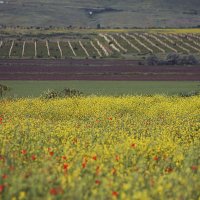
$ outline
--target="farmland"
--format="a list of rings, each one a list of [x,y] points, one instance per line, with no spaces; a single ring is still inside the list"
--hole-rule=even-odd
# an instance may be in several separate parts
[[[3,80],[120,80],[129,81],[133,80],[144,81],[199,81],[200,73],[200,66],[175,66],[171,65],[163,66],[157,66],[139,65],[137,61],[131,60],[118,60],[114,59],[108,60],[103,59],[95,60],[72,59],[60,60],[49,60],[44,59],[24,60],[19,60],[11,59],[13,60],[2,59],[0,62],[0,79]]]
[[[0,102],[0,169],[0,199],[12,199],[198,199],[200,195],[199,190],[200,185],[199,174],[200,161],[199,157],[200,137],[199,130],[200,100],[198,96],[186,98],[157,96],[151,97],[134,96],[136,97],[85,97],[51,100],[50,101],[38,99],[4,100]]]
[[[200,83],[193,81],[104,81],[91,81],[85,80],[87,81],[78,81],[73,80],[69,81],[58,81],[54,80],[48,81],[22,81],[18,80],[16,81],[1,81],[0,84],[7,85],[11,90],[5,94],[5,97],[18,98],[35,98],[40,96],[43,92],[49,90],[47,89],[58,91],[62,91],[66,88],[70,88],[78,90],[82,92],[84,96],[92,95],[103,96],[112,96],[133,95],[154,95],[156,94],[174,96],[172,95],[189,94],[196,91],[200,91]]]
[[[193,54],[199,57],[200,53],[200,33],[169,33],[160,31],[156,33],[148,31],[145,32],[141,31],[111,32],[113,31],[103,32],[105,31],[97,32],[85,32],[83,31],[79,34],[75,33],[65,33],[61,36],[56,36],[55,34],[42,36],[26,35],[19,37],[10,35],[8,38],[6,34],[2,34],[0,42],[0,58],[21,58],[25,59],[29,58],[42,58],[49,59],[47,58],[62,59],[74,58],[81,59],[88,58],[93,59],[98,58],[141,59],[143,59],[149,55],[158,55],[159,57],[163,57],[171,53],[175,53],[183,55]]]
[[[117,31],[85,31],[77,33],[71,32],[59,34],[23,34],[19,36],[2,33],[0,44],[0,83],[11,89],[1,93],[3,97],[0,102],[0,199],[23,199],[110,199],[198,199],[200,195],[199,168],[200,164],[199,153],[200,140],[199,129],[199,115],[200,99],[198,95],[199,87],[200,68],[198,64],[179,65],[181,64],[148,65],[145,60],[150,56],[154,55],[161,59],[170,54],[186,57],[193,54],[198,60],[200,55],[200,32],[189,32]],[[60,92],[67,88],[74,88],[84,93],[77,97],[48,99],[40,94],[50,89]]]
[[[200,0],[195,0],[100,0],[33,0],[0,0],[0,200],[141,200],[200,200]]]

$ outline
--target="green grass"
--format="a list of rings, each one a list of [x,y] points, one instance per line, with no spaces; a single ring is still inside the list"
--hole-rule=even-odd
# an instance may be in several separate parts
[[[61,56],[60,52],[58,48],[57,42],[49,42],[49,48],[50,54],[51,56],[49,57],[60,58],[61,58]]]
[[[78,41],[78,40],[71,42],[71,44],[77,56],[77,57],[82,58],[80,57],[85,57],[86,59],[87,56],[80,45]]]
[[[70,88],[77,89],[88,95],[94,94],[97,95],[133,95],[140,94],[144,95],[149,94],[159,94],[174,95],[183,92],[200,91],[200,82],[156,82],[158,81],[153,82],[149,81],[145,82],[141,81],[0,81],[0,83],[11,87],[11,91],[9,92],[7,96],[16,97],[36,97],[40,95],[44,91],[48,89],[52,89],[61,90],[65,88]]]
[[[11,41],[4,41],[2,47],[0,49],[0,58],[8,58],[9,56],[9,52],[11,45]]]
[[[47,48],[45,42],[43,41],[38,41],[37,44],[37,57],[40,58],[48,58]]]
[[[11,56],[13,58],[21,58],[22,56],[23,42],[21,41],[15,41],[12,51]]]
[[[35,54],[35,49],[33,40],[31,43],[31,41],[27,41],[25,45],[24,57],[27,58],[34,58]]]

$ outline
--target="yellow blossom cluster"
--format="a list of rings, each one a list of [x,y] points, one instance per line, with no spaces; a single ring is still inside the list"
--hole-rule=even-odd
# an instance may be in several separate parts
[[[0,199],[6,200],[43,199],[115,199],[134,200],[163,199],[200,199],[200,96],[192,97],[140,96],[108,97],[101,97],[92,96],[49,100],[36,99],[0,100]]]

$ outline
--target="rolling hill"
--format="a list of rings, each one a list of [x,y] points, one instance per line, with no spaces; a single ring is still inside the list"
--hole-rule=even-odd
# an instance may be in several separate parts
[[[142,28],[149,27],[192,27],[200,25],[200,1],[198,0],[154,0],[80,0],[33,0],[7,0],[3,1],[0,1],[0,25],[18,26],[16,25],[25,26],[65,26],[88,27],[95,27],[99,24],[103,27],[138,27]]]

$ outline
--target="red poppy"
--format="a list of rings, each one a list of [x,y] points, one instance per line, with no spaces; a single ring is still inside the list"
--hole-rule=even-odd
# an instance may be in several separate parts
[[[120,159],[118,155],[117,155],[115,159],[117,160],[115,161],[119,161],[119,159]]]
[[[194,166],[191,166],[191,168],[193,171],[197,171],[198,167],[196,165],[192,165]]]
[[[67,160],[67,157],[66,156],[62,156],[63,161],[64,160]]]
[[[54,152],[52,151],[48,153],[51,155],[49,156],[53,156],[54,154]]]
[[[68,170],[69,164],[65,163],[63,165],[63,169],[66,170]]]
[[[98,186],[101,182],[100,180],[96,180],[95,182]]]
[[[34,155],[32,155],[31,158],[33,161],[36,160],[36,156]]]
[[[0,118],[0,124],[4,123],[3,122],[3,118],[1,116]]]
[[[173,168],[169,167],[168,166],[165,170],[165,172],[169,173],[173,171]]]
[[[87,163],[85,162],[82,163],[82,168],[86,168]]]
[[[113,191],[112,194],[112,196],[117,197],[118,197],[119,193],[115,191]]]
[[[54,195],[58,195],[64,192],[62,188],[61,187],[57,187],[55,188],[51,188],[50,190],[50,194],[56,196]]]
[[[154,156],[153,160],[158,161],[160,159],[156,156]]]
[[[22,151],[21,149],[21,154],[26,155],[27,153],[27,151],[23,149]]]
[[[109,120],[112,120],[114,118],[110,117]]]
[[[131,145],[132,148],[135,148],[136,146],[135,142],[134,144],[133,142]]]
[[[91,158],[96,161],[97,160],[97,156],[96,155]]]
[[[2,174],[2,179],[4,179],[8,178],[8,177],[5,173],[3,176]]]
[[[59,193],[59,192],[56,188],[52,188],[50,191],[50,194],[53,195],[58,195]]]
[[[4,189],[4,185],[0,185],[0,193],[2,193]]]

